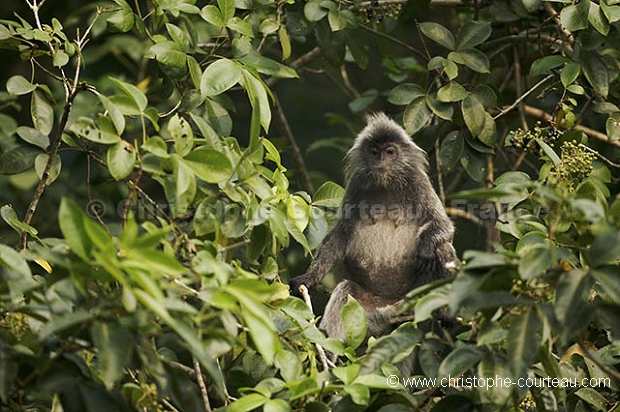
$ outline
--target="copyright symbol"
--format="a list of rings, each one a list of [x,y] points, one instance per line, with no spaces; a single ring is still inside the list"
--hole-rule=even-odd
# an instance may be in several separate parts
[[[88,202],[86,206],[86,212],[89,217],[94,218],[98,218],[104,215],[106,211],[106,207],[104,202],[101,200],[96,199]]]
[[[400,383],[399,377],[396,375],[389,375],[387,378],[387,385],[392,388],[398,387]]]

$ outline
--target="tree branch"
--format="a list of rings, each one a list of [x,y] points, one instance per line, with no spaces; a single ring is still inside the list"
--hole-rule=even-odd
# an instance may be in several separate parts
[[[596,130],[580,125],[576,125],[572,127],[572,130],[580,131],[591,137],[592,137],[602,142],[618,147],[620,147],[620,141],[612,141],[608,139],[607,135]],[[550,121],[553,120],[553,116],[550,114],[542,110],[528,105],[524,105],[524,110],[526,114],[546,121]]]
[[[515,100],[515,102],[500,112],[500,113],[493,117],[494,121],[506,114],[512,110],[518,105],[528,96],[539,87],[547,81],[554,77],[554,74],[550,74],[540,81],[525,93]]]
[[[289,152],[292,158],[297,174],[297,178],[303,190],[304,190],[311,195],[314,193],[314,189],[299,147],[293,134],[280,102],[276,94],[274,94],[275,108],[275,120],[281,132],[287,140],[289,145]]]
[[[48,158],[42,174],[41,179],[36,187],[32,198],[23,222],[27,225],[31,224],[33,218],[50,176],[50,171],[52,167],[54,159],[57,154],[60,145],[62,141],[62,136],[67,124],[72,107],[73,102],[79,92],[88,88],[87,83],[80,83],[76,89],[69,95],[64,107],[62,116],[53,142],[51,146],[48,150]],[[22,250],[27,246],[28,233],[24,231],[21,235],[17,250]]]

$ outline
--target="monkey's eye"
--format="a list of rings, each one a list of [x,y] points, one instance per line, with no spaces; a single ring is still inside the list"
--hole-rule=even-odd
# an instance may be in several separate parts
[[[396,149],[392,147],[388,147],[385,151],[387,155],[392,156],[390,157],[395,157],[397,153],[397,151]]]
[[[380,154],[380,150],[378,148],[374,147],[370,147],[369,150],[370,155],[374,157],[378,157]]]

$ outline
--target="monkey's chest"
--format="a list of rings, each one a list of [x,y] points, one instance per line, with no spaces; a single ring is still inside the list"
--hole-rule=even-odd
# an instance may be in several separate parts
[[[418,229],[414,222],[407,222],[397,226],[390,220],[380,220],[375,223],[365,222],[358,224],[354,230],[346,249],[347,266],[351,276],[364,283],[370,284],[388,279],[395,281],[404,276],[410,277],[409,269],[416,246]]]

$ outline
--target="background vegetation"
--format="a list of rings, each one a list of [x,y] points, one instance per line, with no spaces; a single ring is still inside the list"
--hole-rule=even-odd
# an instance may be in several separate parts
[[[244,411],[534,411],[618,411],[620,376],[620,205],[618,194],[620,123],[618,76],[620,69],[619,1],[466,0],[354,1],[187,0],[103,1],[18,0],[0,4],[1,93],[0,134],[0,343],[0,409],[4,411]],[[326,233],[342,195],[341,160],[367,112],[383,110],[402,123],[429,155],[439,194],[459,227],[457,245],[467,265],[454,279],[414,290],[406,306],[416,314],[390,335],[372,341],[365,357],[355,353],[365,334],[364,313],[353,300],[343,310],[348,338],[345,344],[326,339],[315,326],[316,318],[303,301],[289,297],[287,279],[303,272],[309,255]],[[399,373],[392,363],[412,352],[418,377],[537,378],[576,379],[579,385],[481,387],[477,385],[390,387],[386,376]],[[462,325],[446,332],[430,321],[432,311],[445,305],[464,320]],[[317,345],[339,355],[336,368],[321,359]]]

